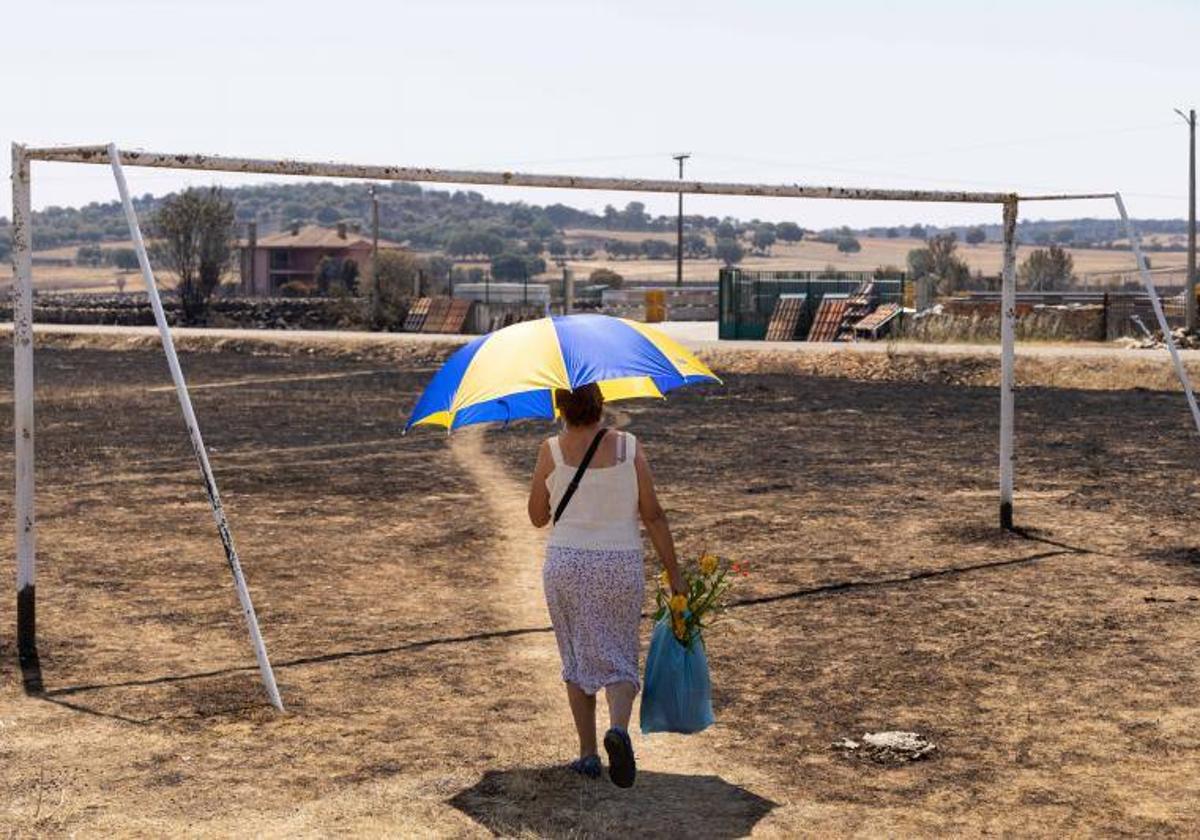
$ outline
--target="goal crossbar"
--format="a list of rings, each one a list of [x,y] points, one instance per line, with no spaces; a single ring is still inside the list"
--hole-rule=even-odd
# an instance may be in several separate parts
[[[31,663],[36,664],[33,369],[31,161],[112,165],[120,183],[120,166],[368,180],[649,193],[873,201],[997,204],[1003,208],[1003,241],[999,450],[999,516],[1001,528],[1013,528],[1013,441],[1015,346],[1016,226],[1019,204],[1026,201],[1114,200],[1126,228],[1139,273],[1148,294],[1199,432],[1200,412],[1140,248],[1140,243],[1118,192],[1039,194],[804,185],[799,183],[765,184],[540,174],[252,158],[117,149],[114,144],[36,148],[12,144],[12,219],[15,477],[15,503],[17,566],[17,648],[23,669]],[[183,406],[190,404],[181,375],[176,380]],[[172,355],[170,332],[161,329],[165,353]],[[205,466],[208,458],[201,443],[196,453]],[[272,679],[266,690],[278,706]],[[133,226],[132,204],[124,201]]]

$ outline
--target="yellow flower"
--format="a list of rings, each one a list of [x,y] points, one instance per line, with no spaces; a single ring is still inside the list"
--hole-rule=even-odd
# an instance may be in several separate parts
[[[674,594],[669,601],[671,611],[678,616],[680,614],[688,607],[688,599],[686,594]]]
[[[677,617],[672,621],[674,635],[681,641],[686,640],[687,634],[686,624],[681,618]]]
[[[664,569],[660,574],[658,578],[659,586],[665,590],[669,590],[671,585],[670,582],[670,574]]]
[[[707,553],[700,557],[699,564],[700,570],[705,575],[710,575],[717,570],[718,562],[718,558],[714,555]]]

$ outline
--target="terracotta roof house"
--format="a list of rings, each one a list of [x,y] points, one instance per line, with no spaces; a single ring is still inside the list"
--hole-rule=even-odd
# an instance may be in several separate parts
[[[241,277],[240,290],[242,294],[254,296],[271,296],[279,294],[280,287],[289,282],[296,281],[317,286],[316,269],[323,258],[353,260],[361,272],[367,268],[372,250],[372,239],[340,222],[336,228],[294,225],[290,228],[258,239],[253,225],[247,238],[239,243],[241,251],[240,268]],[[380,239],[379,249],[403,248],[399,244]]]

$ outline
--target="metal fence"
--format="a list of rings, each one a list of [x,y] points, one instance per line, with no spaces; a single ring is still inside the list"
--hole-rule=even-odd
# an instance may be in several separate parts
[[[760,340],[764,338],[778,299],[783,295],[804,295],[804,304],[796,335],[805,336],[823,297],[828,294],[850,295],[869,282],[874,283],[872,295],[876,303],[903,303],[907,282],[903,273],[890,276],[876,276],[875,272],[788,271],[756,271],[731,268],[721,270],[719,276],[719,338],[724,339],[743,339]]]

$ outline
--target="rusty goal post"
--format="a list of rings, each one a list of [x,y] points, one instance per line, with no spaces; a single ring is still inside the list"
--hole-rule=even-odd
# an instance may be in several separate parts
[[[16,533],[17,649],[22,666],[36,662],[36,534],[34,464],[34,338],[32,310],[32,164],[38,161],[112,166],[123,200],[126,194],[122,166],[364,180],[651,193],[862,201],[961,203],[998,205],[1003,213],[1004,251],[1002,275],[1001,368],[999,420],[998,507],[1001,528],[1013,528],[1013,437],[1015,340],[1016,222],[1021,201],[1114,200],[1128,232],[1135,263],[1151,301],[1199,432],[1200,414],[1187,374],[1172,337],[1134,230],[1118,192],[1024,195],[1013,192],[995,192],[819,186],[800,183],[769,184],[540,174],[250,158],[116,149],[115,144],[35,148],[12,144],[12,223],[15,479],[14,508]],[[240,595],[244,586],[207,461],[183,378],[175,360],[170,329],[160,320],[160,334],[226,552]],[[250,630],[269,700],[282,709],[255,621]],[[143,249],[138,249],[142,272],[154,301],[153,275]],[[135,243],[140,239],[131,204],[124,202]],[[254,622],[248,594],[242,600],[245,618]]]

